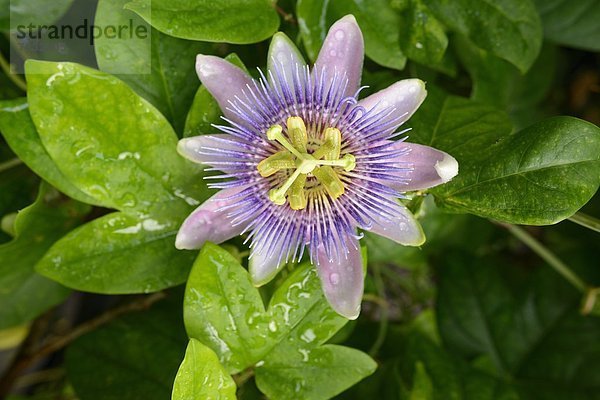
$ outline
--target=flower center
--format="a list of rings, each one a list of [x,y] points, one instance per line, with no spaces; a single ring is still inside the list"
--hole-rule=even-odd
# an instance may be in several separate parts
[[[307,205],[308,201],[305,188],[309,174],[313,175],[332,198],[336,199],[344,193],[344,185],[333,167],[342,168],[346,171],[351,171],[356,167],[355,158],[352,154],[346,154],[340,158],[341,146],[341,132],[335,128],[326,128],[323,134],[323,143],[315,149],[312,153],[308,153],[308,136],[304,121],[299,117],[289,117],[286,122],[289,140],[284,136],[282,125],[274,125],[267,130],[267,139],[280,143],[285,149],[278,152],[263,160],[258,164],[257,169],[261,176],[266,177],[270,176],[281,170],[289,169],[294,170],[280,187],[269,190],[269,200],[278,205],[284,205],[288,199],[291,209],[298,210],[304,209]]]

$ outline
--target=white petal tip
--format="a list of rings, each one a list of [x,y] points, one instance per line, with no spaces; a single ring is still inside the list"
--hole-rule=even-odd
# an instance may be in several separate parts
[[[449,181],[458,174],[458,162],[451,155],[445,154],[444,158],[436,163],[434,167],[441,180],[445,183]]]
[[[358,25],[357,21],[354,15],[353,14],[349,14],[347,15],[346,15],[337,21],[338,22],[343,22],[352,23],[356,25]]]
[[[360,313],[360,303],[358,306],[354,307],[348,307],[348,305],[337,305],[331,304],[332,307],[336,313],[349,320],[355,320],[359,317]]]
[[[176,238],[175,243],[175,247],[179,250],[193,250],[198,249],[202,246],[193,246],[189,239],[190,239],[188,235],[185,234],[180,231],[177,235]]]

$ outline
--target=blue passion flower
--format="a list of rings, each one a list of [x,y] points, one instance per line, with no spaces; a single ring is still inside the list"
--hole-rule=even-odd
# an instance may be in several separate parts
[[[450,155],[430,147],[406,142],[398,129],[416,110],[426,97],[425,84],[417,79],[402,80],[366,98],[358,100],[364,51],[362,34],[353,16],[345,16],[331,27],[314,67],[310,69],[292,42],[282,32],[275,35],[270,46],[267,71],[256,81],[241,69],[218,57],[198,55],[196,67],[201,82],[219,103],[227,124],[218,127],[223,134],[197,136],[180,140],[178,150],[184,157],[222,173],[211,177],[211,186],[221,190],[195,210],[184,222],[177,236],[176,246],[181,249],[198,249],[207,241],[219,243],[245,233],[251,249],[249,272],[256,286],[269,282],[286,262],[301,259],[306,252],[319,273],[325,295],[334,310],[351,320],[359,316],[364,280],[359,239],[361,230],[370,231],[405,245],[419,246],[424,242],[423,232],[411,213],[398,200],[404,192],[428,188],[448,181],[458,173],[458,163]]]

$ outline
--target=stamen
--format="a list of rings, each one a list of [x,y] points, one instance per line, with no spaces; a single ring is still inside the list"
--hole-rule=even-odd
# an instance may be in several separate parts
[[[341,132],[336,128],[327,128],[324,132],[324,142],[322,146],[313,153],[313,155],[316,159],[335,160],[339,159],[340,155],[341,147]]]
[[[268,177],[283,169],[292,169],[296,167],[296,164],[294,160],[294,156],[286,150],[282,150],[263,160],[258,164],[257,168],[259,172],[262,177]]]
[[[308,137],[306,127],[302,118],[298,117],[289,117],[287,120],[288,136],[290,137],[293,147],[303,154],[307,152]]]
[[[344,186],[337,174],[332,167],[328,166],[317,167],[313,172],[313,174],[317,179],[324,187],[329,195],[334,199],[338,198],[345,192]]]
[[[278,142],[286,149],[278,152],[260,162],[257,167],[261,176],[268,177],[283,169],[296,169],[280,187],[269,190],[269,200],[278,205],[284,205],[288,199],[292,210],[300,210],[307,207],[308,201],[305,187],[307,180],[307,175],[312,173],[328,194],[335,200],[345,192],[344,184],[333,167],[340,167],[347,171],[352,171],[356,166],[356,158],[351,154],[346,154],[340,159],[342,143],[341,132],[336,128],[326,128],[323,134],[323,144],[311,154],[307,153],[308,141],[308,135],[304,121],[299,117],[289,117],[286,122],[288,139],[283,134],[283,128],[279,125],[272,125],[267,132],[267,138]]]
[[[267,138],[270,140],[274,140],[278,142],[287,149],[290,153],[294,154],[297,158],[302,158],[301,153],[296,150],[284,136],[282,132],[282,127],[279,125],[272,125],[267,131]]]

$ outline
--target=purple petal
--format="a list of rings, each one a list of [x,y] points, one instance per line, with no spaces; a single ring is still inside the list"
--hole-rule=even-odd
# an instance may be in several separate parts
[[[348,79],[348,86],[344,95],[350,96],[354,95],[360,86],[361,76],[364,54],[364,43],[362,33],[356,21],[355,17],[351,15],[347,15],[333,24],[329,31],[318,56],[315,66],[319,68],[326,73],[328,79],[331,80],[336,72],[341,73],[345,72]]]
[[[283,247],[284,241],[280,238],[266,248],[261,253],[257,252],[253,253],[249,260],[249,271],[253,284],[258,287],[270,282],[276,275],[280,269],[286,262],[285,256],[282,257]]]
[[[374,108],[378,111],[388,110],[392,108],[395,110],[387,118],[394,119],[398,118],[398,126],[410,118],[426,98],[427,93],[424,82],[418,79],[407,79],[402,80],[359,101],[358,105],[363,107],[368,110]]]
[[[242,91],[246,89],[248,85],[252,83],[252,79],[248,74],[238,67],[218,57],[202,55],[198,55],[196,59],[196,70],[201,82],[216,100],[225,116],[230,119],[236,122],[240,122],[240,118],[234,113],[228,110],[230,101],[235,101],[235,96],[242,96]]]
[[[425,236],[421,227],[412,214],[405,206],[398,204],[398,208],[396,211],[397,218],[392,219],[373,214],[369,214],[373,220],[373,225],[370,231],[379,235],[385,237],[403,245],[414,246],[421,246],[425,241]]]
[[[180,228],[176,238],[175,246],[179,249],[199,249],[207,240],[216,243],[221,243],[242,233],[245,226],[244,224],[233,226],[227,215],[234,209],[230,206],[240,200],[235,195],[241,190],[237,188],[221,190],[201,205],[189,215]]]
[[[393,163],[397,163],[402,166],[407,166],[407,171],[395,173],[398,178],[397,180],[387,180],[385,184],[401,192],[425,189],[430,188],[445,183],[449,181],[458,174],[458,162],[450,155],[444,152],[431,147],[417,144],[398,141],[391,147],[395,150],[400,150],[404,153],[397,156]]]
[[[339,256],[333,255],[332,259],[328,259],[323,245],[319,246],[317,257],[319,262],[316,267],[320,277],[324,294],[332,308],[341,315],[352,320],[357,318],[360,312],[360,308],[364,287],[364,283],[363,262],[359,244],[356,238],[347,238],[347,244],[348,252],[344,253],[341,248],[337,250],[343,253]]]
[[[224,172],[228,173],[233,170],[236,165],[244,162],[251,158],[244,147],[244,145],[232,138],[232,135],[226,134],[216,134],[212,135],[202,135],[179,140],[177,147],[178,152],[187,159],[193,162],[206,165],[210,165]]]
[[[279,32],[274,35],[269,48],[267,61],[268,69],[275,75],[277,70],[284,74],[285,79],[290,87],[293,87],[293,77],[297,71],[301,73],[301,67],[306,64],[300,52],[291,40],[282,32]]]

